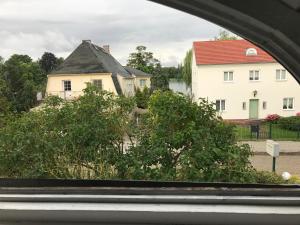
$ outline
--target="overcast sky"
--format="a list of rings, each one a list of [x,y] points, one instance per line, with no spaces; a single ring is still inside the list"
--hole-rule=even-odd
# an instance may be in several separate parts
[[[221,28],[204,20],[198,18],[179,11],[144,0],[0,0],[0,55],[7,59],[11,54],[27,54],[36,60],[46,51],[52,52],[58,56],[67,57],[83,39],[88,39],[101,46],[106,44],[110,45],[112,55],[123,64],[126,63],[129,53],[134,51],[136,45],[144,45],[166,66],[176,65],[181,62],[184,57],[186,51],[192,46],[192,42],[198,40],[206,40],[211,39],[216,36]]]

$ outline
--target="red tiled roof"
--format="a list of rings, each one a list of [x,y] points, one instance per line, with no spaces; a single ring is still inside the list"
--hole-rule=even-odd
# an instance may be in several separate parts
[[[193,44],[196,60],[197,65],[222,64],[231,64],[252,63],[263,63],[276,62],[276,60],[267,53],[253,44],[245,40],[224,40],[222,41],[202,41],[194,42]],[[258,54],[254,56],[246,56],[246,50],[249,48],[255,48]]]

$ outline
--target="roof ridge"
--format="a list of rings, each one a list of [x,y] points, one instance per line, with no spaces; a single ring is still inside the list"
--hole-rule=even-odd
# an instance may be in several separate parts
[[[114,61],[114,63],[115,63],[119,66],[125,70],[123,71],[127,73],[127,75],[130,75],[123,67],[111,54],[106,52],[104,49],[97,45],[92,43],[89,44],[95,48],[96,49],[91,48],[92,51],[95,55],[98,60],[101,60],[95,51],[98,50],[97,48],[99,48],[99,50],[100,50]],[[106,65],[102,63],[105,68],[106,68]],[[124,75],[126,75],[125,73]]]
[[[234,42],[241,41],[248,42],[252,44],[252,43],[245,39],[239,39],[235,40],[209,40],[199,41],[195,41],[192,43],[206,42],[227,42],[232,41],[230,42],[236,41]]]

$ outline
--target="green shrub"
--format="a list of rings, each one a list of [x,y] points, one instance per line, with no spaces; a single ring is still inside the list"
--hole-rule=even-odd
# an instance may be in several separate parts
[[[150,90],[146,87],[145,87],[142,92],[139,88],[136,91],[135,98],[136,104],[138,108],[146,109],[148,106],[149,99],[151,94],[150,95]]]
[[[287,182],[279,175],[275,173],[266,171],[256,171],[254,175],[255,179],[255,183],[264,184],[283,184]]]
[[[117,177],[122,178],[127,169],[124,163],[124,135],[127,135],[129,124],[130,113],[132,112],[133,104],[130,98],[120,96],[116,96],[111,93],[100,91],[95,87],[90,86],[85,90],[85,94],[76,100],[68,101],[62,101],[58,98],[54,97],[49,98],[41,109],[24,113],[11,119],[4,127],[0,127],[0,177],[33,178],[45,178],[110,179]]]
[[[280,118],[278,122],[279,126],[283,129],[294,131],[299,131],[300,129],[300,117],[298,116],[292,116],[290,117],[284,117]]]
[[[200,100],[199,104],[192,101],[186,96],[174,93],[170,91],[156,91],[151,95],[147,114],[137,138],[138,145],[130,149],[129,152],[132,164],[128,166],[131,173],[131,178],[136,179],[161,180],[194,181],[217,182],[253,182],[252,174],[254,170],[251,165],[249,158],[252,153],[249,145],[237,145],[236,143],[233,126],[226,124],[216,116],[216,112],[213,105],[204,100]]]
[[[289,184],[300,184],[300,177],[298,176],[295,175],[291,176],[291,177],[288,181]]]

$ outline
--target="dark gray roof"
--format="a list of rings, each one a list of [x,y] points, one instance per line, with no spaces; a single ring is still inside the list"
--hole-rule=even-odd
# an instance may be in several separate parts
[[[112,55],[108,53],[102,48],[98,46],[93,44],[88,40],[81,43],[71,54],[58,69],[52,72],[52,74],[74,74],[97,73],[112,73],[114,76],[118,74],[122,76],[130,78],[131,74],[126,70],[123,67]]]
[[[153,75],[144,72],[140,70],[132,68],[133,67],[124,66],[124,67],[130,74],[138,76],[146,76],[148,77]]]

